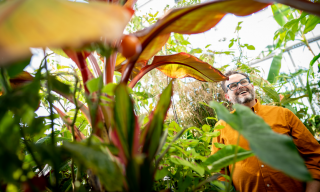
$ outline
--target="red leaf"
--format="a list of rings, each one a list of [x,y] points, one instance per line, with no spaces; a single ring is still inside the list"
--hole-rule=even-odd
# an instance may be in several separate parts
[[[221,0],[217,1],[212,1],[192,6],[182,8],[174,9],[153,25],[135,33],[141,42],[143,50],[138,59],[134,58],[128,64],[129,69],[124,72],[122,81],[127,82],[131,73],[134,63],[144,62],[148,60],[158,52],[167,41],[171,32],[186,34],[193,34],[205,32],[215,26],[228,12],[240,16],[245,16],[256,12],[268,6],[269,4],[262,3],[251,0],[233,1],[227,0]]]
[[[201,81],[212,82],[222,81],[228,79],[221,72],[210,65],[191,55],[186,53],[178,53],[178,54],[163,56],[155,56],[152,64],[148,65],[140,70],[136,77],[130,82],[129,87],[133,87],[145,74],[155,68],[156,68],[162,72],[166,75],[172,78],[178,78],[191,77]]]

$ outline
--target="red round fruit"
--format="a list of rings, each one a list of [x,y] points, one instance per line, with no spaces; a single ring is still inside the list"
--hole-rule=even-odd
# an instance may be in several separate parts
[[[128,58],[132,57],[141,52],[141,44],[138,38],[134,36],[130,35],[125,35],[122,39],[122,41],[120,47],[120,51],[123,56],[127,58]]]

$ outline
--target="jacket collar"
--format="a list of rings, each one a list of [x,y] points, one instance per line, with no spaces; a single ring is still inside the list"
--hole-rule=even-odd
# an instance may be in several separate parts
[[[257,113],[257,111],[258,113],[261,107],[261,105],[259,101],[259,100],[255,99],[256,100],[256,104],[251,108],[253,112]]]

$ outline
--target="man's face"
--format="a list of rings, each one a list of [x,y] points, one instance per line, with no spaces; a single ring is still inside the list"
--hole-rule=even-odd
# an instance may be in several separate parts
[[[225,98],[229,101],[233,103],[244,104],[249,102],[255,99],[254,94],[254,88],[252,84],[248,84],[247,86],[243,86],[239,83],[237,88],[233,91],[231,91],[228,87],[227,89],[227,93],[225,93]],[[242,79],[246,78],[246,77],[240,74],[234,74],[230,76],[228,81],[226,81],[226,86],[230,84],[230,83],[234,83],[238,82]]]

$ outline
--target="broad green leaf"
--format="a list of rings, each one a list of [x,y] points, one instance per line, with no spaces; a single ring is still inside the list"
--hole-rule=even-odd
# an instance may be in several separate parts
[[[27,59],[22,60],[11,65],[6,68],[7,72],[9,76],[10,77],[12,78],[23,72],[23,71],[28,64],[29,66],[29,64],[31,60],[31,58],[27,58]]]
[[[309,15],[309,19],[308,17],[307,21],[305,25],[305,28],[303,32],[305,34],[313,30],[316,26],[316,25],[320,23],[320,18],[317,16],[313,15]]]
[[[236,111],[232,114],[223,106],[217,103],[211,102],[210,105],[211,107],[215,108],[219,118],[223,120],[236,130],[248,140],[251,149],[258,158],[262,161],[274,168],[283,172],[288,175],[300,180],[305,181],[311,180],[312,178],[309,172],[304,163],[304,161],[299,154],[295,145],[290,137],[286,135],[282,135],[275,132],[266,124],[262,118],[253,113],[251,109],[245,106],[235,104]]]
[[[169,128],[174,128],[176,131],[177,132],[181,131],[183,129],[174,121],[173,121],[169,124]]]
[[[220,125],[218,125],[214,127],[215,130],[222,129],[226,126]]]
[[[280,26],[284,26],[286,24],[287,18],[288,13],[291,11],[289,6],[284,5],[280,4],[273,4],[271,7],[273,14],[274,18],[276,21]]]
[[[262,87],[263,90],[267,95],[268,96],[275,102],[280,102],[280,97],[278,93],[274,90],[272,89],[274,88],[268,87]]]
[[[220,148],[222,148],[226,146],[227,145],[223,144],[215,142],[215,144],[214,142],[215,147]]]
[[[71,93],[69,85],[66,84],[61,82],[62,81],[60,81],[54,76],[49,76],[49,81],[51,84],[53,88],[54,89],[65,94],[69,94]]]
[[[196,147],[199,143],[199,140],[195,139],[182,139],[180,140],[183,144],[184,145],[192,147]]]
[[[93,171],[97,175],[104,186],[108,191],[122,191],[123,176],[120,168],[116,162],[114,161],[114,157],[111,156],[111,154],[103,152],[100,146],[87,146],[84,142],[83,144],[77,143],[73,143],[65,142],[62,147],[68,152],[69,152],[74,159],[85,166],[87,168]]]
[[[90,92],[91,93],[95,92],[99,90],[99,83],[102,83],[101,78],[102,77],[97,77],[99,78],[94,78],[87,81],[86,84],[87,87]]]
[[[219,131],[214,131],[216,132],[212,132],[208,133],[209,132],[204,133],[204,136],[213,137],[217,137],[222,133]]]
[[[114,117],[115,121],[115,132],[117,133],[117,137],[120,141],[115,142],[115,144],[127,159],[137,152],[138,142],[138,138],[139,128],[137,124],[137,120],[133,108],[133,103],[129,95],[128,88],[124,84],[120,84],[116,87],[115,92]]]
[[[166,117],[168,109],[169,109],[171,103],[172,89],[172,80],[162,93],[161,95],[158,103],[149,119],[151,119],[150,120],[141,137],[145,136],[145,138],[141,138],[145,141],[143,143],[143,147],[142,151],[147,154],[148,154],[148,159],[151,161],[154,157],[158,149],[159,145],[159,144],[163,130],[163,123]]]
[[[178,54],[162,56],[155,56],[152,63],[141,69],[141,70],[134,79],[130,82],[129,87],[133,87],[144,75],[153,69],[156,68],[162,72],[166,75],[172,78],[178,78],[191,77],[201,81],[211,82],[215,82],[224,80],[227,78],[221,72],[210,65],[191,55],[186,53],[178,53]]]
[[[204,32],[215,26],[228,12],[240,16],[246,16],[258,11],[268,6],[269,5],[250,0],[243,0],[241,1],[210,1],[191,6],[171,10],[171,11],[153,25],[135,33],[135,34],[139,39],[142,45],[142,52],[137,60],[135,67],[138,70],[133,70],[131,75],[135,77],[140,68],[147,65],[148,60],[161,50],[169,38],[171,32],[183,34],[195,34]],[[128,74],[124,74],[125,77]]]
[[[206,165],[210,165],[212,171],[218,171],[223,168],[234,163],[235,162],[241,161],[249,157],[254,156],[254,154],[250,151],[244,149],[238,146],[232,145],[229,145],[225,146],[214,154],[209,157],[204,163]],[[236,159],[235,157],[236,155]]]
[[[159,180],[164,179],[165,176],[169,176],[170,174],[170,173],[167,168],[162,168],[164,169],[158,170],[156,171],[155,180]]]
[[[314,64],[320,57],[320,53],[314,57],[311,61],[309,67],[310,68],[307,73],[307,89],[309,100],[311,103],[312,101],[312,93],[309,82],[309,74]],[[314,74],[311,75],[314,77]],[[320,70],[320,67],[319,68]]]
[[[204,168],[199,165],[198,164],[194,162],[190,162],[181,158],[176,156],[177,157],[172,157],[171,156],[170,161],[173,163],[177,165],[185,166],[193,170],[198,173],[198,174],[202,176],[204,173]]]
[[[245,44],[245,46],[246,46],[248,50],[255,50],[255,47],[252,45]]]
[[[285,98],[281,100],[281,104],[284,105],[288,104],[292,102],[294,102],[302,98],[307,97],[309,96],[307,95],[302,95],[302,96],[294,98]]]
[[[210,125],[205,124],[202,126],[202,130],[205,132],[209,132],[211,128]]]
[[[125,8],[118,5],[99,2],[90,2],[89,4],[76,2],[55,0],[30,0],[26,1],[22,0],[14,0],[1,3],[0,12],[0,59],[0,66],[11,61],[20,59],[30,54],[29,47],[78,47],[83,44],[95,41],[99,41],[102,36],[110,42],[121,38],[125,27],[131,18],[132,13],[132,9]]]
[[[279,74],[281,66],[282,54],[281,52],[281,54],[274,56],[270,67],[268,76],[267,80],[271,83],[276,83],[276,78]]]

